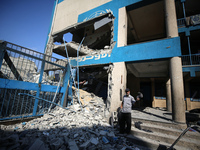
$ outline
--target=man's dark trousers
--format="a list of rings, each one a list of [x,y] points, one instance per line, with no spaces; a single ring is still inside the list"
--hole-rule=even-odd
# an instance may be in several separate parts
[[[124,134],[125,131],[128,135],[129,134],[131,130],[131,113],[121,113],[120,126],[120,133],[123,134]]]

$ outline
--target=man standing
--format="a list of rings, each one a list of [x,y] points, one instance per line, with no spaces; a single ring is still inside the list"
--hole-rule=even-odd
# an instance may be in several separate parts
[[[120,129],[120,133],[123,134],[124,134],[125,131],[128,135],[130,133],[131,127],[131,117],[132,103],[133,105],[136,101],[137,100],[137,101],[141,99],[139,97],[138,95],[136,100],[135,100],[133,96],[130,95],[130,91],[127,87],[126,91],[125,89],[126,95],[124,95],[123,100],[121,106],[122,112],[121,110]]]

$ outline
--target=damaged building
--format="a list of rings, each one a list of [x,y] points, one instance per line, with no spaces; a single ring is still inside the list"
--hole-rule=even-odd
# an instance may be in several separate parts
[[[95,149],[95,145],[100,149],[140,149],[129,143],[141,145],[150,149],[156,149],[163,143],[172,144],[176,136],[180,135],[187,126],[188,120],[187,112],[200,110],[200,46],[199,42],[200,38],[200,2],[196,0],[92,0],[55,0],[53,15],[44,54],[7,42],[0,42],[0,83],[0,108],[0,119],[5,120],[30,117],[43,117],[21,125],[20,132],[24,129],[32,130],[35,126],[38,130],[34,137],[42,136],[46,142],[36,139],[33,143],[40,143],[39,145],[50,147],[50,149],[88,149]],[[122,137],[115,139],[118,134],[117,130],[113,129],[108,123],[109,118],[114,120],[113,116],[121,105],[126,88],[130,89],[132,95],[136,97],[139,92],[143,93],[143,98],[135,104],[132,113],[134,127],[131,132],[135,137],[128,140]],[[190,133],[185,139],[178,143],[178,149],[199,149],[198,140],[200,136],[195,133]],[[1,129],[12,131],[17,129],[12,126],[1,126]],[[6,141],[11,140],[13,136],[0,139]],[[37,125],[44,120],[45,128]],[[195,114],[194,120],[198,121],[200,116]],[[52,142],[48,139],[50,132],[52,136]],[[145,115],[150,115],[153,119],[149,121],[149,117]],[[60,58],[53,58],[56,53]],[[31,147],[26,142],[24,146]],[[71,35],[71,39],[64,39]],[[81,134],[77,133],[80,128]]]
[[[200,10],[196,7],[199,3],[194,0],[190,2],[186,1],[178,1],[174,2],[165,0],[140,1],[122,2],[106,0],[105,1],[91,2],[85,7],[84,2],[60,1],[55,8],[54,18],[52,22],[52,29],[47,46],[46,53],[50,55],[53,53],[66,57],[66,48],[68,52],[70,64],[74,67],[79,67],[79,82],[86,80],[90,81],[87,89],[104,98],[111,112],[115,111],[120,104],[126,87],[129,87],[133,96],[136,96],[139,91],[143,92],[145,98],[135,107],[166,107],[168,111],[173,111],[175,121],[180,122],[185,122],[185,116],[181,114],[186,110],[190,110],[200,108],[199,99],[199,54],[198,50],[199,46],[196,41],[198,40],[199,22],[193,18],[197,18]],[[67,34],[72,34],[72,41],[66,42],[63,37]]]

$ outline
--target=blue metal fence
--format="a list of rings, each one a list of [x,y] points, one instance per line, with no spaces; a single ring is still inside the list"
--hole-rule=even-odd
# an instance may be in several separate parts
[[[190,55],[184,55],[180,56],[182,57],[182,64],[183,66],[192,65],[200,65],[200,54],[192,54]]]
[[[182,19],[177,19],[177,23],[178,27],[185,27],[186,25],[186,23],[185,18],[180,18]]]
[[[14,44],[7,42],[1,42],[0,45],[0,120],[4,120],[8,119],[28,117],[38,116],[42,115],[47,112],[53,99],[55,103],[63,104],[65,93],[68,87],[69,75],[66,74],[67,68],[66,69],[67,61],[61,60],[55,58]],[[61,81],[60,86],[57,91],[57,86],[60,79]],[[56,75],[61,77],[59,79],[55,79]]]

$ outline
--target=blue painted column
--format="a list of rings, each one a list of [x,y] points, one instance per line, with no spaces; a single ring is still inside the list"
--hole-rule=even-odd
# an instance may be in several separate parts
[[[185,6],[184,2],[185,4],[185,0],[181,0],[182,5],[183,9],[184,16],[185,20],[185,25],[186,23],[186,17]]]
[[[42,62],[41,68],[39,81],[38,85],[38,89],[36,95],[36,97],[39,97],[40,95],[41,88],[41,84],[43,76],[45,64],[45,56],[44,54],[44,58]],[[35,116],[37,112],[38,102],[40,100],[36,99],[35,100],[33,112],[33,116]]]
[[[67,69],[64,76],[63,81],[63,86],[65,93],[64,92],[61,100],[61,105],[64,107],[66,107],[67,100],[69,87],[70,75],[70,67],[68,63],[67,65]]]

